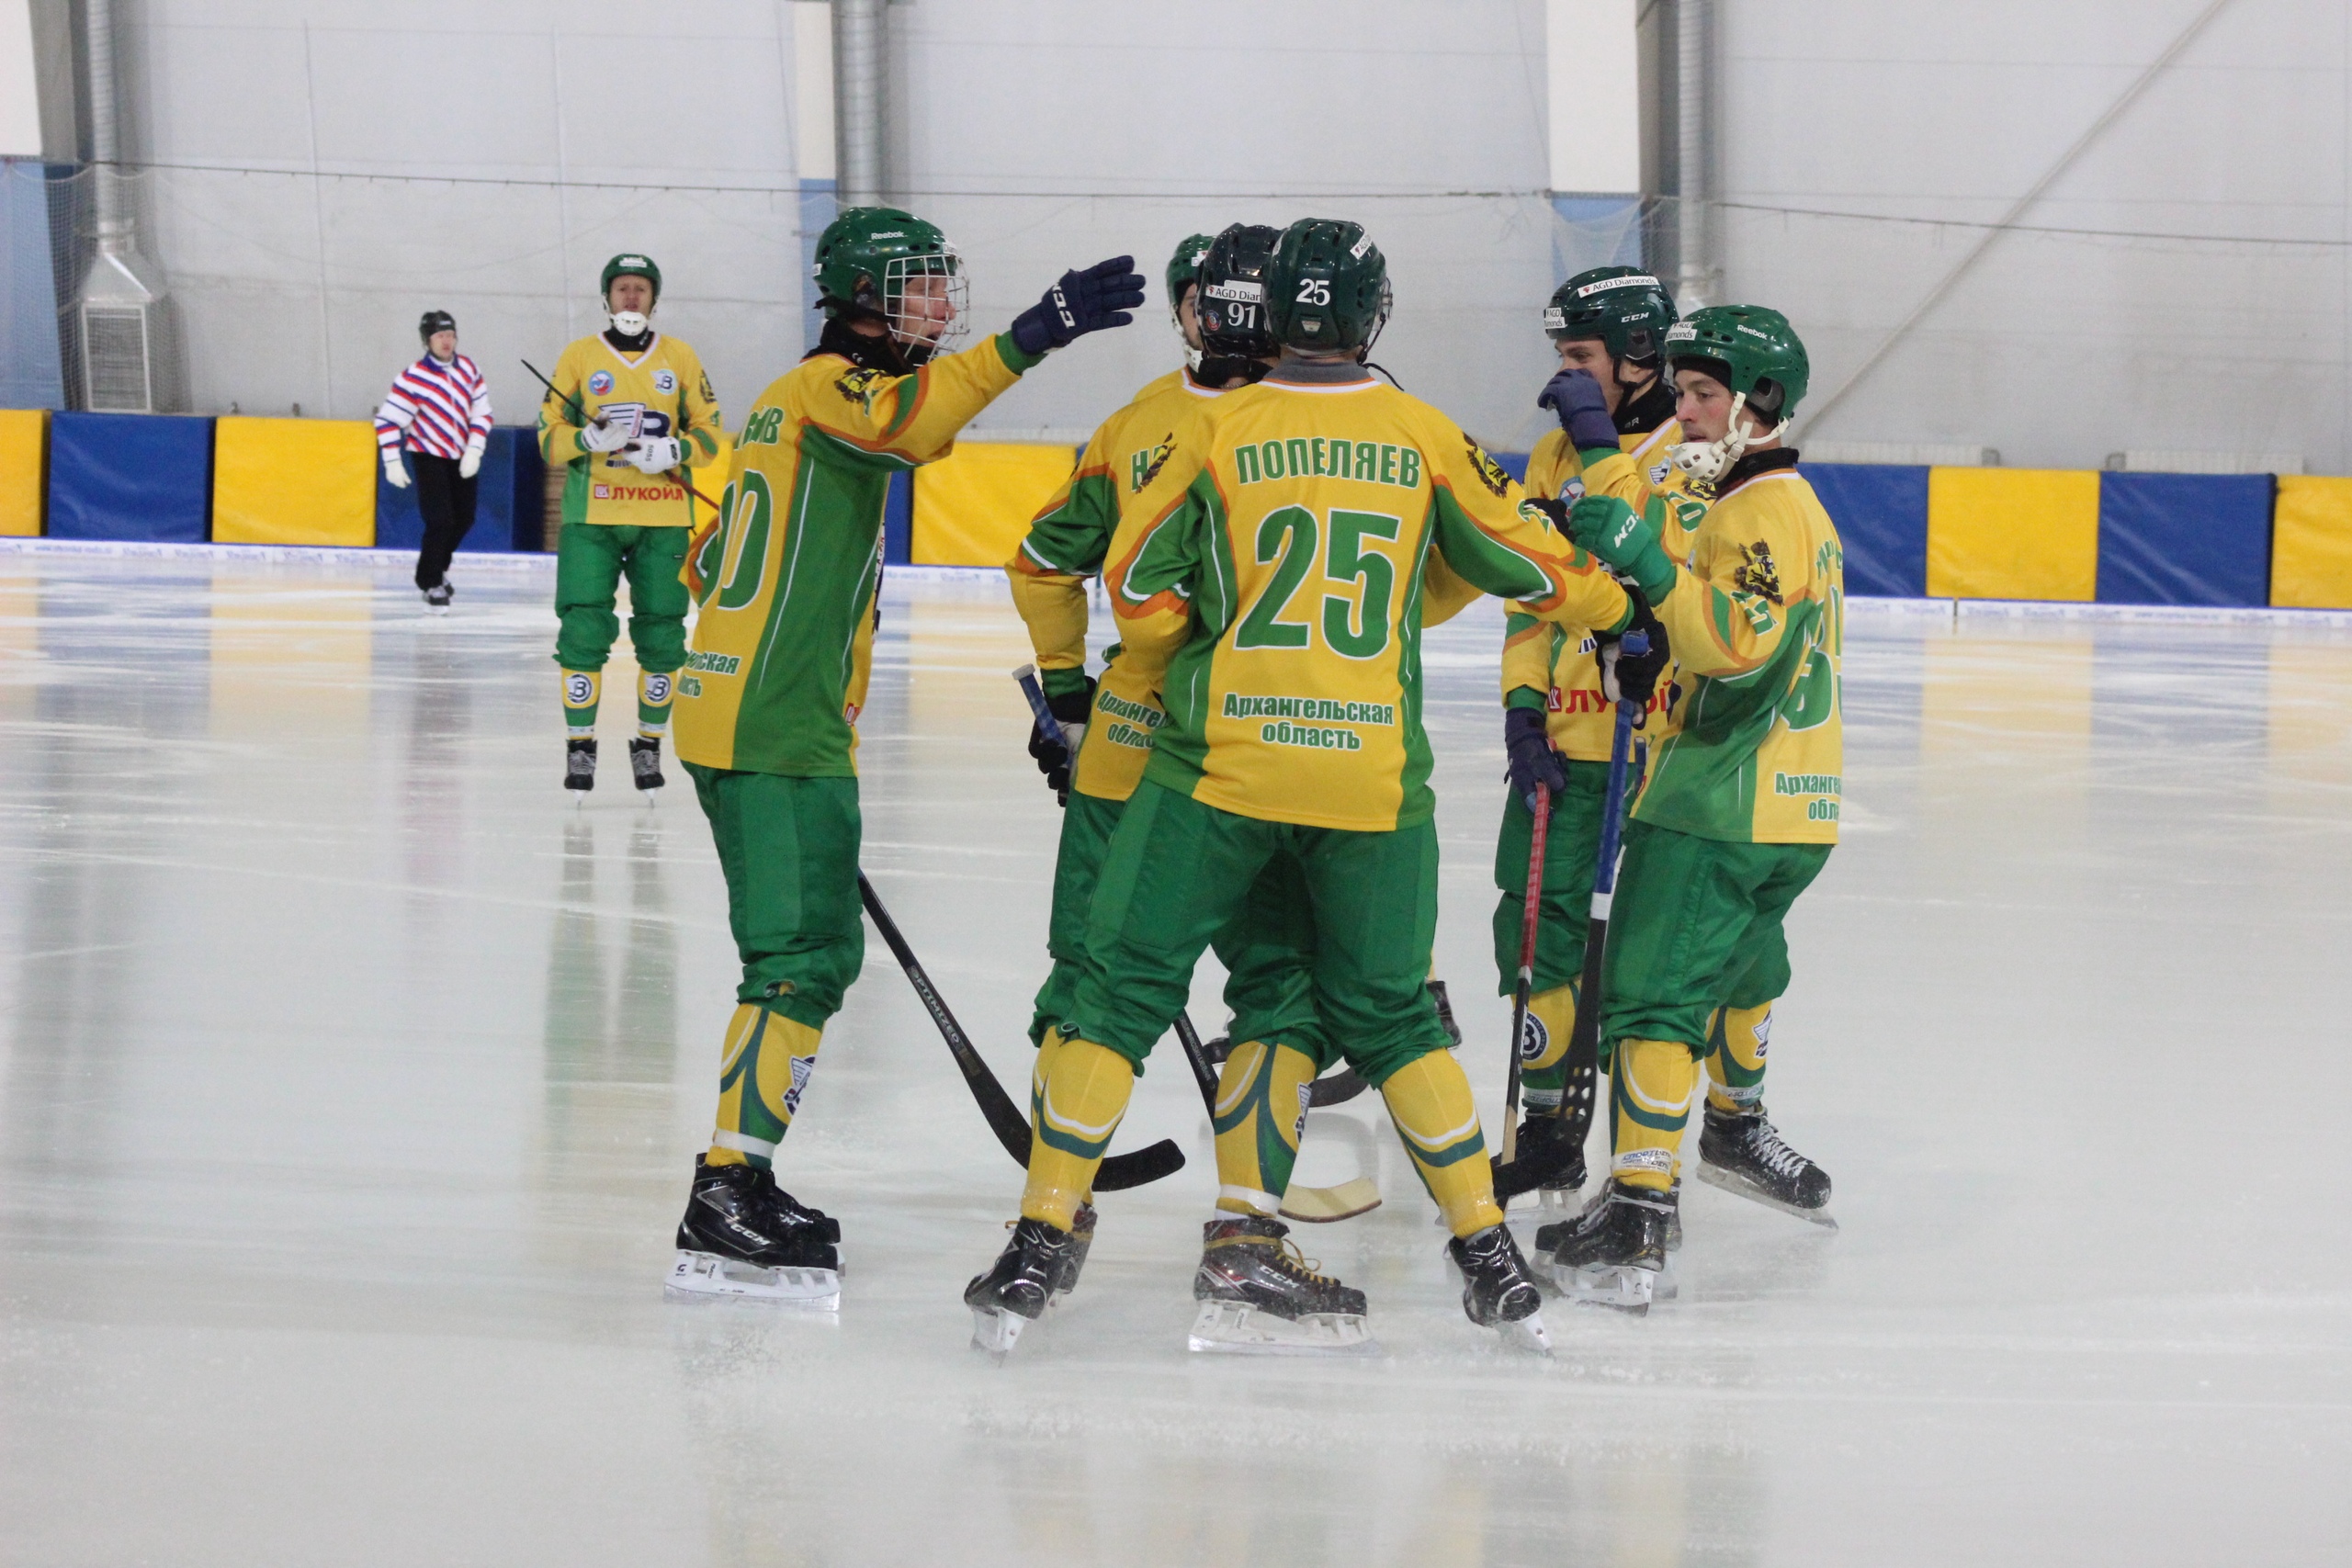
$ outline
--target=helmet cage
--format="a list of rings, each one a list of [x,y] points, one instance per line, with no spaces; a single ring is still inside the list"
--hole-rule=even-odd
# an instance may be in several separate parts
[[[878,297],[869,276],[861,277],[852,305],[881,320],[910,365],[919,366],[943,353],[950,352],[968,334],[968,285],[960,256],[953,245],[943,242],[935,250],[886,259]],[[940,320],[933,302],[944,302],[946,320]]]

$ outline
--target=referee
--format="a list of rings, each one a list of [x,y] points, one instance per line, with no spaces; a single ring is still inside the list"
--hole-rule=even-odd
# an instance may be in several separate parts
[[[431,310],[421,318],[419,330],[426,353],[400,374],[376,414],[375,424],[386,482],[403,489],[411,482],[401,460],[404,446],[414,468],[419,509],[424,521],[424,536],[414,578],[430,614],[447,614],[453,595],[446,573],[454,552],[473,524],[476,502],[476,478],[493,418],[484,379],[473,362],[457,352],[457,323],[448,312]]]

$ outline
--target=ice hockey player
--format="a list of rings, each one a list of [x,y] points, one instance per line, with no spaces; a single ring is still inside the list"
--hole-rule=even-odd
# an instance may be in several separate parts
[[[1537,1246],[1565,1289],[1629,1307],[1645,1303],[1676,1204],[1670,1182],[1701,1061],[1714,1057],[1698,1175],[1799,1215],[1824,1217],[1829,1178],[1780,1138],[1760,1100],[1770,1010],[1791,977],[1783,917],[1825,864],[1837,840],[1843,763],[1838,684],[1842,641],[1842,548],[1838,535],[1781,439],[1807,386],[1807,355],[1784,316],[1758,306],[1723,306],[1700,310],[1670,331],[1666,345],[1684,436],[1675,460],[1715,495],[1683,565],[1659,545],[1660,502],[1638,513],[1616,497],[1587,496],[1566,513],[1574,537],[1635,581],[1668,631],[1681,679],[1691,686],[1680,729],[1662,746],[1628,826],[1603,976],[1601,1038],[1612,1044],[1612,1153],[1610,1188],[1580,1218],[1543,1227]]]
[[[1111,833],[1142,774],[1163,716],[1155,667],[1141,672],[1114,647],[1099,682],[1086,676],[1087,580],[1141,542],[1145,519],[1122,505],[1145,491],[1171,450],[1176,430],[1201,404],[1261,378],[1276,358],[1263,308],[1263,276],[1281,231],[1235,224],[1212,239],[1194,235],[1180,245],[1167,270],[1191,367],[1151,382],[1093,434],[1070,479],[1040,513],[1007,569],[1016,603],[1031,632],[1048,698],[1077,758],[1033,728],[1029,750],[1064,801],[1048,942],[1054,967],[1037,997],[1030,1035],[1039,1048],[1032,1100],[1066,1042],[1059,1021],[1069,1016],[1083,969],[1086,919]],[[1238,916],[1213,944],[1229,975],[1225,992],[1235,1045],[1223,1066],[1214,1117],[1219,1180],[1217,1238],[1194,1286],[1206,1305],[1194,1339],[1237,1339],[1251,1348],[1361,1349],[1364,1335],[1363,1294],[1312,1273],[1287,1245],[1279,1213],[1304,1128],[1304,1090],[1338,1056],[1316,1021],[1312,995],[1313,929],[1297,865],[1282,858],[1262,872]],[[1076,1209],[1057,1294],[1074,1287],[1098,1219],[1089,1195]]]
[[[947,455],[960,428],[1050,353],[1090,333],[1127,323],[1144,291],[1126,256],[1067,274],[1006,331],[962,352],[948,353],[966,324],[964,264],[936,226],[894,208],[844,210],[819,238],[814,278],[827,321],[816,349],[761,394],[741,427],[720,525],[699,543],[688,571],[701,610],[679,691],[678,749],[713,831],[743,975],[725,1036],[715,1133],[693,1176],[671,1282],[673,1291],[837,1303],[839,1224],[779,1189],[771,1171],[778,1145],[802,1105],[824,1028],[862,966],[864,938],[857,879],[861,829],[853,725],[865,695],[888,485],[892,475]]]
[[[1631,661],[1603,677],[1599,642],[1587,632],[1508,613],[1501,681],[1510,784],[1498,840],[1494,875],[1500,894],[1492,922],[1499,993],[1509,995],[1516,981],[1536,784],[1547,786],[1551,802],[1533,983],[1522,1052],[1524,1120],[1518,1131],[1515,1157],[1558,1170],[1539,1190],[1545,1209],[1568,1210],[1586,1176],[1583,1149],[1572,1147],[1558,1113],[1567,1073],[1566,1053],[1576,1010],[1618,690],[1647,694],[1646,729],[1653,747],[1662,737],[1671,702],[1671,682],[1657,679],[1669,657],[1662,638],[1637,666]],[[1577,273],[1554,292],[1544,312],[1544,329],[1556,346],[1560,365],[1537,400],[1560,423],[1539,439],[1526,469],[1529,493],[1572,502],[1587,493],[1615,495],[1638,509],[1661,491],[1676,498],[1667,528],[1668,554],[1688,549],[1687,525],[1702,511],[1668,455],[1679,435],[1662,359],[1665,336],[1678,317],[1671,297],[1657,277],[1632,266],[1610,265]]]
[[[661,739],[669,729],[675,673],[684,660],[688,595],[680,575],[689,535],[694,465],[715,457],[721,414],[698,357],[688,344],[655,331],[651,321],[662,287],[661,270],[646,254],[622,254],[607,261],[600,281],[608,328],[568,345],[558,361],[539,415],[539,444],[548,464],[567,467],[557,566],[558,661],[568,731],[565,788],[593,789],[598,747],[594,737],[603,671],[620,626],[614,611],[618,582],[626,573],[631,592],[630,642],[640,670],[636,737],[628,743],[633,781],[640,791],[662,787]]]
[[[1238,912],[1267,863],[1294,859],[1315,929],[1315,1013],[1357,1072],[1382,1093],[1416,1168],[1442,1212],[1472,1321],[1540,1340],[1540,1298],[1497,1208],[1473,1100],[1424,985],[1435,926],[1437,855],[1428,743],[1419,720],[1421,559],[1431,551],[1478,588],[1532,602],[1540,615],[1616,633],[1635,615],[1626,592],[1550,526],[1498,467],[1438,412],[1371,376],[1361,364],[1389,310],[1385,260],[1358,224],[1304,219],[1285,231],[1268,272],[1267,307],[1283,361],[1263,380],[1204,405],[1175,434],[1168,458],[1132,505],[1148,527],[1132,559],[1112,561],[1105,584],[1138,672],[1164,660],[1167,714],[1141,782],[1116,827],[1090,914],[1086,974],[1035,1105],[1036,1129],[1020,1219],[1001,1257],[967,1289],[978,1345],[1001,1353],[1043,1309],[1069,1243],[1072,1216],[1128,1103],[1138,1067],[1185,1001],[1197,956]]]

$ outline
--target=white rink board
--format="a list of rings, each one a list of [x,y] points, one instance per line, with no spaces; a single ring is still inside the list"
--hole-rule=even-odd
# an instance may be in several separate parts
[[[1776,1026],[1772,1111],[1837,1179],[1838,1236],[1693,1185],[1679,1302],[1639,1323],[1550,1306],[1554,1362],[1501,1358],[1459,1315],[1430,1213],[1371,1096],[1313,1121],[1300,1180],[1375,1171],[1389,1202],[1366,1219],[1300,1233],[1310,1257],[1368,1292],[1385,1359],[1362,1365],[1187,1357],[1188,1280],[1213,1185],[1204,1116],[1173,1049],[1153,1062],[1117,1147],[1177,1136],[1194,1163],[1161,1186],[1110,1197],[1084,1284],[1001,1370],[968,1352],[960,1287],[999,1247],[1020,1186],[880,942],[835,1027],[782,1163],[786,1185],[842,1218],[847,1269],[839,1319],[664,1304],[660,1290],[736,977],[715,859],[684,777],[649,809],[624,782],[633,670],[617,657],[607,680],[605,785],[580,806],[565,795],[546,574],[458,563],[458,614],[424,618],[401,563],[23,552],[0,555],[0,1559],[32,1563],[1871,1564],[2328,1562],[2352,1556],[2352,1147],[2330,1105],[2345,1038],[2338,975],[2352,933],[2352,631],[2322,621],[2224,626],[1857,613],[1847,659],[1849,838],[1791,920],[1797,979]],[[864,745],[867,868],[950,1001],[1018,1095],[1057,818],[1023,749],[1022,632],[996,584],[929,579],[889,587]],[[1488,927],[1500,759],[1490,605],[1430,636],[1430,692],[1446,860],[1440,959],[1471,1035],[1463,1055],[1491,1117],[1504,1075]],[[1194,1014],[1222,1019],[1204,972]]]

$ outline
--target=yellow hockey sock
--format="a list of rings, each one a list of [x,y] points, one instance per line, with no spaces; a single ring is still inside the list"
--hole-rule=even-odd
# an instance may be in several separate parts
[[[1022,1207],[1023,1217],[1041,1220],[1065,1232],[1071,1228],[1076,1210],[1091,1190],[1095,1173],[1131,1098],[1136,1072],[1127,1058],[1103,1045],[1080,1038],[1065,1040],[1046,1068],[1033,1093],[1031,1153]]]
[[[1708,1104],[1719,1111],[1739,1115],[1756,1110],[1761,1102],[1774,1003],[1769,1002],[1754,1008],[1722,1008],[1713,1016],[1710,1035]]]
[[[569,736],[576,738],[594,737],[601,692],[601,671],[561,670],[563,705]]]
[[[757,1005],[740,1004],[729,1024],[725,1043],[717,1124],[706,1163],[712,1165],[742,1164],[768,1169],[777,1146],[790,1124],[811,1076],[822,1032]]]
[[[1449,1052],[1436,1051],[1418,1057],[1381,1084],[1382,1096],[1414,1167],[1454,1236],[1465,1236],[1503,1222],[1503,1213],[1494,1201],[1490,1166],[1470,1089],[1461,1066]]]
[[[1664,1192],[1670,1187],[1698,1075],[1698,1062],[1688,1046],[1676,1042],[1628,1039],[1617,1042],[1612,1061],[1612,1178],[1628,1185]]]
[[[1222,1068],[1213,1119],[1219,1190],[1215,1207],[1225,1213],[1274,1217],[1290,1182],[1317,1070],[1311,1057],[1291,1046],[1253,1041],[1236,1045]]]
[[[639,735],[646,739],[661,739],[668,733],[673,694],[673,681],[670,674],[640,671],[638,704]]]
[[[1566,1055],[1575,1020],[1577,987],[1569,984],[1535,993],[1529,998],[1528,1039],[1521,1041],[1521,1100],[1529,1110],[1555,1110],[1561,1102],[1566,1077]]]

